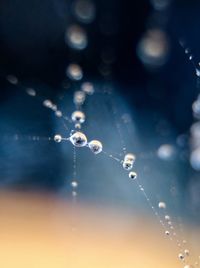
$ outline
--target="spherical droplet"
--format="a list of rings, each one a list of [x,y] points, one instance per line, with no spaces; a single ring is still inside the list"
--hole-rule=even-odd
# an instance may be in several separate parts
[[[180,260],[183,260],[184,258],[184,256],[181,252],[178,256]]]
[[[85,92],[86,94],[91,95],[94,93],[94,87],[92,83],[88,82],[84,82],[81,86],[81,90]]]
[[[165,231],[165,235],[169,236],[170,234],[170,232],[169,231]]]
[[[62,140],[62,136],[58,134],[54,136],[54,141],[58,143],[60,143]]]
[[[137,179],[137,173],[132,171],[129,173],[129,178],[134,180]]]
[[[71,117],[73,122],[76,123],[80,123],[81,124],[85,122],[85,114],[81,111],[77,111],[73,112]]]
[[[84,29],[78,25],[71,25],[67,30],[65,36],[66,43],[72,48],[74,49],[81,50],[86,48],[88,43],[87,35]]]
[[[125,160],[127,161],[123,161],[123,168],[126,170],[131,170],[133,167],[133,162],[129,160]]]
[[[94,154],[98,154],[102,152],[103,148],[103,146],[101,142],[97,140],[93,140],[91,141],[90,141],[88,145],[90,149]]]
[[[134,163],[136,158],[134,154],[129,153],[125,155],[124,160],[125,161],[131,161],[133,165],[133,163]]]
[[[77,81],[82,79],[83,75],[83,73],[81,67],[77,64],[72,64],[74,63],[70,64],[67,68],[66,73],[68,77],[72,80],[73,80]]]
[[[73,145],[77,147],[82,147],[86,146],[87,142],[87,137],[81,132],[75,132],[75,133],[71,135],[70,140]]]
[[[166,209],[166,203],[162,202],[159,202],[158,207],[162,209]]]

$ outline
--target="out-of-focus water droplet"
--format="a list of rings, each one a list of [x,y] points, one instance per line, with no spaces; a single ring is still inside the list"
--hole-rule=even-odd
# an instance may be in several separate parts
[[[58,143],[60,143],[62,140],[62,136],[58,134],[54,136],[54,141]]]
[[[77,147],[83,147],[87,145],[87,137],[81,132],[76,132],[70,136],[70,140],[73,145]]]
[[[190,157],[190,163],[193,169],[197,171],[200,171],[200,147],[198,147],[198,148],[192,151]]]
[[[52,108],[53,104],[51,100],[47,99],[45,101],[44,99],[43,105],[48,108]]]
[[[169,215],[165,215],[165,220],[170,220],[171,219]]]
[[[91,95],[94,93],[94,87],[92,83],[88,82],[84,82],[81,86],[82,92],[83,90],[86,94]]]
[[[162,160],[170,160],[174,158],[175,154],[175,150],[174,146],[173,146],[169,144],[164,144],[160,146],[157,152],[157,156]]]
[[[165,235],[169,236],[170,234],[170,232],[169,231],[165,231]]]
[[[77,188],[78,186],[78,182],[76,181],[72,181],[71,184],[72,188]]]
[[[154,8],[155,9],[159,11],[162,11],[169,7],[171,0],[150,0],[151,3]]]
[[[158,207],[162,209],[166,209],[166,203],[164,202],[159,202]]]
[[[97,140],[93,140],[91,141],[90,141],[88,145],[90,149],[94,154],[98,154],[102,152],[103,148],[103,146],[101,142]]]
[[[186,256],[189,256],[190,253],[188,249],[185,249],[184,252]]]
[[[26,91],[28,95],[33,97],[36,96],[36,91],[32,88],[27,88]]]
[[[148,67],[155,68],[159,67],[165,64],[168,58],[169,50],[169,43],[168,38],[165,32],[159,29],[151,29],[146,33],[140,41],[138,45],[137,52],[138,56],[143,63],[145,65]]]
[[[88,40],[87,35],[85,31],[81,26],[77,25],[70,25],[66,31],[65,36],[65,40],[68,46],[74,49],[81,50],[85,49],[86,48],[88,44]]]
[[[83,73],[81,67],[77,64],[74,63],[70,64],[67,68],[66,73],[68,77],[72,80],[77,81],[82,79],[83,75]]]
[[[55,113],[56,116],[60,118],[61,116],[62,118],[62,112],[60,110],[56,110]]]
[[[8,82],[14,85],[17,85],[18,83],[18,78],[16,76],[12,75],[7,75],[6,79],[7,79]]]
[[[86,97],[85,92],[81,91],[76,91],[74,94],[74,99],[73,100],[75,105],[82,105],[85,101]]]
[[[95,14],[96,12],[94,3],[90,0],[77,0],[74,2],[73,9],[74,13],[77,19],[82,22],[85,23],[91,23],[95,18]]]

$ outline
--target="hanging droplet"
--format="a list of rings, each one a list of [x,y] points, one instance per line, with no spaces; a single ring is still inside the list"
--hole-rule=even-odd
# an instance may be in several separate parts
[[[170,232],[169,231],[165,231],[165,235],[169,236],[170,234]]]
[[[76,123],[80,123],[81,124],[85,122],[85,114],[81,111],[77,111],[73,112],[71,117],[73,122]]]
[[[91,141],[90,141],[88,145],[90,149],[94,154],[98,154],[102,152],[103,148],[103,146],[101,142],[97,140],[93,140]]]
[[[184,256],[181,252],[178,256],[180,260],[183,260],[184,258]]]
[[[131,170],[133,167],[133,162],[129,160],[125,160],[127,161],[123,161],[123,168],[126,170]]]
[[[129,178],[133,180],[137,179],[137,173],[132,171],[132,172],[129,173]]]
[[[62,136],[58,134],[54,136],[54,141],[58,143],[60,143],[62,140]]]
[[[131,161],[133,165],[134,163],[136,158],[134,154],[129,153],[125,155],[124,160],[125,161]]]
[[[72,144],[77,147],[82,147],[86,146],[87,142],[87,137],[81,132],[74,132],[76,133],[72,134],[70,138],[69,138]]]

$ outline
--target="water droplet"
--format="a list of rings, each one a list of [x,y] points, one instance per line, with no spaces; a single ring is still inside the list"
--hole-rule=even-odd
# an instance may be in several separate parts
[[[77,64],[71,63],[73,64],[70,64],[67,68],[66,73],[68,77],[72,80],[73,80],[77,81],[82,79],[83,75],[83,73],[81,67]]]
[[[132,171],[132,172],[129,173],[129,178],[134,180],[137,179],[137,173]]]
[[[71,117],[73,122],[82,124],[83,123],[85,122],[85,114],[81,111],[76,111],[74,112],[73,112]]]
[[[44,100],[43,105],[48,108],[52,108],[53,104],[51,101],[52,100],[46,99],[48,100]]]
[[[71,184],[72,188],[77,188],[78,186],[78,182],[76,181],[72,181]]]
[[[170,234],[170,232],[169,231],[165,231],[165,235],[169,236]]]
[[[90,149],[93,153],[98,154],[102,152],[103,148],[103,146],[101,142],[97,140],[93,140],[91,141],[90,141],[88,145]]]
[[[129,160],[125,160],[127,161],[123,161],[123,168],[126,170],[131,170],[133,167],[133,162]]]
[[[58,134],[54,136],[54,141],[58,143],[60,143],[62,140],[62,136]]]
[[[35,90],[31,88],[27,88],[26,91],[29,96],[34,96],[32,97],[36,96],[36,91]]]
[[[84,23],[90,23],[94,20],[95,16],[95,8],[94,3],[90,0],[76,0],[73,7],[74,13],[78,20]]]
[[[129,153],[125,155],[124,160],[125,161],[131,161],[133,165],[135,161],[136,159],[136,158],[134,154]]]
[[[87,35],[84,29],[78,25],[71,25],[67,30],[65,36],[66,43],[70,46],[68,47],[74,48],[72,49],[82,50],[86,48],[88,43]]]
[[[178,256],[180,260],[184,260],[184,256],[181,252]]]
[[[161,145],[158,150],[157,153],[158,157],[162,160],[170,160],[174,158],[175,154],[175,150],[174,146],[173,146],[169,144],[163,144],[165,145]]]
[[[162,202],[159,202],[158,207],[162,209],[166,209],[166,203]]]
[[[91,95],[94,93],[94,87],[92,83],[88,82],[84,82],[81,86],[81,90],[85,92],[86,94]]]
[[[71,135],[70,140],[73,145],[77,147],[82,147],[86,146],[87,142],[87,137],[81,132],[75,132],[75,133]]]
[[[74,104],[77,105],[82,105],[85,101],[86,95],[85,97],[85,92],[81,91],[76,91],[74,94]]]
[[[8,82],[14,85],[17,85],[18,83],[18,78],[16,76],[12,75],[7,75],[6,79],[7,79]]]

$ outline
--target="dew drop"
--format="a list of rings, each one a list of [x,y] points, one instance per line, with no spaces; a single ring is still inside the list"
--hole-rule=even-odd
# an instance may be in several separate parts
[[[82,147],[86,146],[87,142],[87,137],[81,132],[75,132],[75,133],[71,135],[70,140],[73,145],[77,147]]]
[[[54,141],[58,143],[60,143],[62,140],[62,136],[58,134],[54,136]]]
[[[101,142],[97,140],[93,140],[91,141],[90,141],[88,145],[90,149],[94,154],[98,154],[102,152],[103,148],[103,146]]]

